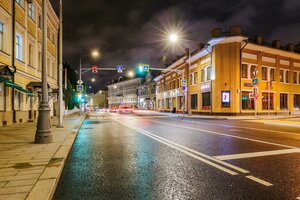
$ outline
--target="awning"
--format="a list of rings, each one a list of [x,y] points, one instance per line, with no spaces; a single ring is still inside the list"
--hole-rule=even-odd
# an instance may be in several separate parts
[[[5,78],[1,77],[0,78],[0,82],[4,82],[6,86],[11,87],[20,91],[21,92],[22,92],[31,97],[34,95],[30,92],[26,90],[19,85]]]

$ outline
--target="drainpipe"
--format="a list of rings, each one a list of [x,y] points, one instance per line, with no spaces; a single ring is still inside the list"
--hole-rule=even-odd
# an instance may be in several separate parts
[[[208,53],[210,54],[210,58],[211,70],[213,69],[212,66],[212,60],[213,46],[211,46],[211,50],[209,51],[210,50],[206,47],[211,44],[206,44],[205,48]],[[213,83],[211,79],[210,81],[211,84],[210,89],[210,114],[211,116],[213,112],[212,111],[212,83]]]
[[[242,90],[241,92],[242,88],[242,79],[241,81],[242,75],[242,51],[246,46],[248,43],[248,39],[243,41],[246,43],[240,48],[240,79],[239,77],[240,85],[239,83],[240,87],[239,85],[240,99],[239,97],[240,105],[240,115],[242,112]]]
[[[12,11],[12,44],[11,61],[11,67],[13,68],[13,72],[12,81],[13,83],[15,80],[15,75],[16,71],[15,62],[15,39],[16,35],[15,26],[15,0],[13,0],[11,1],[12,7],[11,5]],[[13,115],[13,122],[16,123],[16,112],[14,108],[14,88],[12,88],[12,96],[11,100]]]

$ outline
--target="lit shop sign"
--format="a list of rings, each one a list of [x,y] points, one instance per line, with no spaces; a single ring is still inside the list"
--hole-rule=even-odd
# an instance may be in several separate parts
[[[230,91],[223,91],[221,92],[222,102],[222,107],[230,107]]]
[[[207,82],[206,84],[202,84],[201,87],[201,91],[210,91],[211,87],[211,86],[210,82],[209,85]]]

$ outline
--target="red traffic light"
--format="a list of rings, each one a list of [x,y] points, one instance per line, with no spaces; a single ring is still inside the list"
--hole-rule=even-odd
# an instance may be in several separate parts
[[[97,70],[97,66],[95,65],[93,65],[92,68],[92,70]]]

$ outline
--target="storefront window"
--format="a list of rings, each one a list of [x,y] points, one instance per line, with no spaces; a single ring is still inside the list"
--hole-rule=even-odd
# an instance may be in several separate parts
[[[191,109],[197,109],[197,101],[198,97],[197,99],[197,94],[192,94],[191,97]]]
[[[266,93],[262,93],[262,110],[268,110],[268,101],[270,98],[270,105],[269,103],[270,109],[271,110],[275,109],[274,108],[274,95],[273,93]],[[269,94],[269,98],[268,95],[268,94]]]
[[[20,92],[19,92],[15,90],[14,93],[14,110],[20,110]]]
[[[280,110],[287,110],[288,108],[288,94],[280,94]]]
[[[242,94],[242,109],[245,110],[254,110],[254,98],[250,98],[249,95],[252,92],[247,91],[243,91]]]
[[[5,90],[4,83],[2,82],[0,82],[0,110],[3,110],[1,111],[5,110]]]
[[[202,93],[202,108],[205,109],[210,106],[210,92],[204,92],[206,93]]]
[[[246,64],[242,64],[242,78],[248,78],[248,66]]]
[[[299,94],[295,94],[294,97],[294,110],[299,110],[300,106],[300,95]]]

